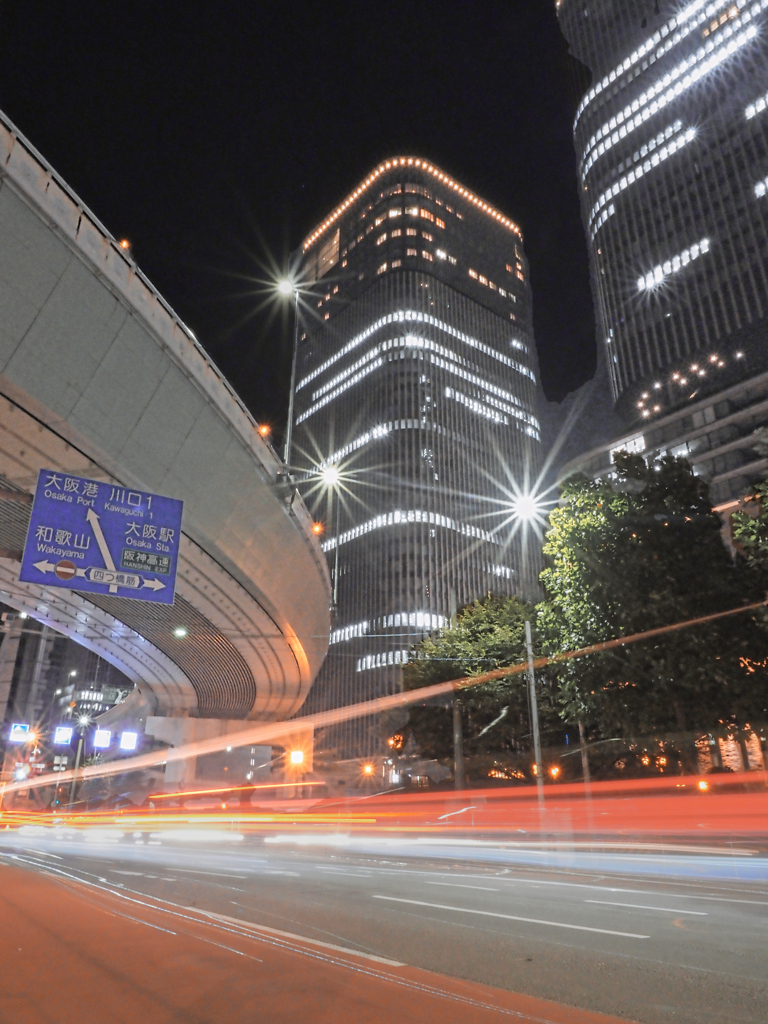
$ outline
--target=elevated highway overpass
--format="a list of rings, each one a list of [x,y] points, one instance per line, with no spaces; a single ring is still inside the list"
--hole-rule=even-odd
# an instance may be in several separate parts
[[[234,729],[239,721],[286,719],[301,706],[328,650],[330,591],[327,564],[312,530],[311,518],[273,449],[260,435],[252,417],[190,331],[138,268],[133,259],[6,117],[0,113],[0,571],[0,600],[61,631],[118,667],[137,687],[119,713],[143,724],[168,717],[189,719],[190,730],[175,728],[178,739],[204,734],[203,719],[214,729]],[[184,500],[183,536],[175,603],[169,606],[19,583],[19,564],[37,472],[43,466]],[[182,639],[173,634],[180,625],[188,630]]]

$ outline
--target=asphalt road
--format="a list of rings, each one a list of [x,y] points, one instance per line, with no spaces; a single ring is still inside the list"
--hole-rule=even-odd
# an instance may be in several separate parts
[[[6,836],[0,840],[0,863],[48,874],[68,886],[85,884],[91,901],[117,900],[134,908],[128,912],[140,917],[148,900],[154,914],[188,911],[240,931],[253,924],[335,946],[462,981],[646,1024],[767,1024],[768,1009],[768,880],[697,878],[688,871],[675,878],[659,873],[664,860],[649,854],[633,858],[629,874],[626,858],[596,871],[594,855],[584,868],[555,869],[511,862],[473,863],[471,849],[456,859],[416,859],[400,854],[395,842],[384,853],[264,842],[260,836],[237,844],[182,841],[171,837],[107,842]],[[560,1021],[552,1008],[526,1019]],[[366,1010],[354,1018],[361,1024],[378,1019]],[[280,1020],[277,1016],[233,1018],[229,1020]],[[413,1002],[403,1020],[418,1020]],[[494,1001],[486,992],[478,1006]]]

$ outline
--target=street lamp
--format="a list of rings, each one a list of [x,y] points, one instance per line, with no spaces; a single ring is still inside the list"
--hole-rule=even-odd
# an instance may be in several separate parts
[[[338,606],[339,549],[340,548],[339,529],[340,498],[339,487],[341,480],[341,473],[335,465],[327,465],[319,473],[321,481],[330,491],[332,501],[335,505],[335,524],[334,528],[335,540],[333,584],[333,607],[334,613]]]
[[[530,494],[521,494],[512,501],[511,506],[514,517],[524,523],[528,523],[538,518],[544,510],[542,505],[538,502],[535,496]]]
[[[288,415],[284,449],[283,460],[286,466],[290,466],[292,443],[292,433],[294,409],[299,322],[298,309],[299,290],[294,281],[286,278],[279,281],[277,285],[277,292],[286,297],[293,295],[294,307],[294,332],[292,353],[291,372]]]
[[[77,720],[77,725],[79,736],[75,762],[70,790],[68,805],[68,809],[71,809],[74,800],[77,781],[77,775],[79,768],[83,747],[85,731],[91,720],[89,715],[81,714]]]

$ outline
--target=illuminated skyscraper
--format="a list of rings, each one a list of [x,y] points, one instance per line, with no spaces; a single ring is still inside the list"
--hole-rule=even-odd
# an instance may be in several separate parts
[[[578,106],[574,130],[584,223],[590,250],[599,339],[604,346],[617,410],[629,427],[625,442],[636,451],[688,454],[698,472],[710,479],[716,502],[744,492],[752,478],[768,467],[750,445],[754,427],[768,421],[768,239],[768,0],[557,0],[558,17],[573,54],[593,72],[592,84]],[[607,467],[607,452],[593,453],[592,472]]]
[[[534,483],[540,468],[537,363],[531,323],[531,298],[521,232],[513,222],[427,161],[399,157],[379,165],[309,236],[303,244],[302,277],[310,285],[300,322],[296,380],[292,463],[317,516],[325,520],[325,548],[339,595],[329,656],[304,709],[308,712],[354,703],[398,690],[409,647],[426,633],[448,622],[452,609],[490,592],[532,595],[540,566],[536,545],[510,522],[510,505]],[[336,741],[347,754],[372,752],[377,744],[364,721],[337,733]],[[342,475],[338,486],[324,489],[313,482],[319,469],[335,466]]]

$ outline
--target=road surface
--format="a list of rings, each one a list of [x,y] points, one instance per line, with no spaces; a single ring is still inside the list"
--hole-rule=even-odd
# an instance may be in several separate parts
[[[25,963],[41,963],[48,978],[93,934],[86,921],[97,912],[110,935],[98,947],[106,958],[101,988],[110,991],[109,971],[118,970],[113,987],[137,985],[135,1003],[173,992],[197,991],[205,977],[219,976],[229,1007],[226,1016],[174,1016],[181,1004],[157,1004],[156,1015],[105,1017],[110,1020],[292,1021],[306,1019],[308,1000],[315,1020],[370,1022],[386,1020],[503,1020],[513,1009],[533,1021],[591,1021],[595,1013],[646,1024],[766,1024],[768,1013],[768,880],[653,876],[643,872],[642,858],[635,858],[635,872],[619,871],[476,862],[469,859],[418,860],[398,854],[396,845],[386,854],[264,841],[262,836],[216,845],[192,833],[184,840],[167,834],[103,842],[98,834],[58,839],[7,835],[0,845],[0,907],[4,924],[4,943],[31,918],[36,928]],[[124,951],[126,917],[140,920],[139,957],[129,983],[118,971],[133,960]],[[269,978],[279,974],[281,984],[268,988],[270,1007],[264,1001],[263,968],[244,964],[247,955],[270,963]],[[207,967],[197,934],[218,934],[216,962]],[[67,977],[97,963],[90,952],[65,969]],[[258,990],[259,1017],[243,1010]],[[68,911],[58,904],[76,898],[85,909]],[[167,975],[168,983],[155,991],[146,980]],[[158,946],[159,927],[176,933]],[[571,1018],[561,1006],[577,1008],[587,1016]],[[10,1015],[13,1021],[59,1018]],[[6,981],[0,1006],[14,986]],[[226,958],[240,956],[243,962],[234,968]],[[523,996],[549,1005],[518,1003]],[[239,954],[222,952],[221,945],[237,947]],[[298,991],[291,979],[304,978]]]

